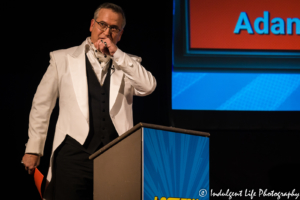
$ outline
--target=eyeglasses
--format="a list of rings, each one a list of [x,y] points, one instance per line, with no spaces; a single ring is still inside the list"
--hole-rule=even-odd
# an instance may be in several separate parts
[[[110,32],[115,33],[117,33],[121,31],[117,26],[110,26],[104,22],[100,21],[102,22],[99,22],[95,20],[96,23],[98,23],[101,31],[106,31],[107,28],[111,29],[110,30]]]

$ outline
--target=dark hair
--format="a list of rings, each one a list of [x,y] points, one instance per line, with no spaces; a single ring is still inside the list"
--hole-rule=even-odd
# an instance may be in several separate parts
[[[96,20],[98,16],[99,11],[103,8],[110,9],[115,12],[121,14],[123,19],[122,25],[122,29],[124,28],[126,24],[126,20],[125,15],[123,9],[119,6],[115,4],[111,3],[104,3],[102,4],[95,10],[94,15],[94,20]]]

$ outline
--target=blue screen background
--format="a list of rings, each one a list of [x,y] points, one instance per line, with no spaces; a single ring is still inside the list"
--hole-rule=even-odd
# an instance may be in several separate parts
[[[179,110],[221,110],[244,111],[300,111],[300,74],[290,74],[286,73],[282,74],[260,73],[213,73],[191,72],[176,72],[172,71],[172,109]]]

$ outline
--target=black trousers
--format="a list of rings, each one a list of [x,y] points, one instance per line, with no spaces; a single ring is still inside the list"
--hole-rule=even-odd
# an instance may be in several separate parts
[[[74,139],[67,135],[65,139],[61,145],[55,150],[54,156],[54,160],[52,174],[52,178],[46,190],[44,195],[47,200],[68,200],[66,199],[75,200],[93,200],[93,160],[89,160],[90,153],[86,152],[83,146]]]

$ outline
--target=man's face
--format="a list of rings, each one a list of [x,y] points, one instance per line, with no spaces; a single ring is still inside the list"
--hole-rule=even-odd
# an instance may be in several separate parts
[[[92,19],[90,27],[91,35],[91,40],[94,44],[98,39],[103,39],[110,38],[110,39],[115,45],[120,40],[123,33],[122,26],[123,19],[121,14],[119,13],[114,12],[110,9],[106,9],[104,8],[99,11],[97,20]],[[110,26],[117,26],[121,31],[117,33],[111,32],[109,28],[108,28],[104,31],[100,30],[100,25],[96,22],[103,22]]]

